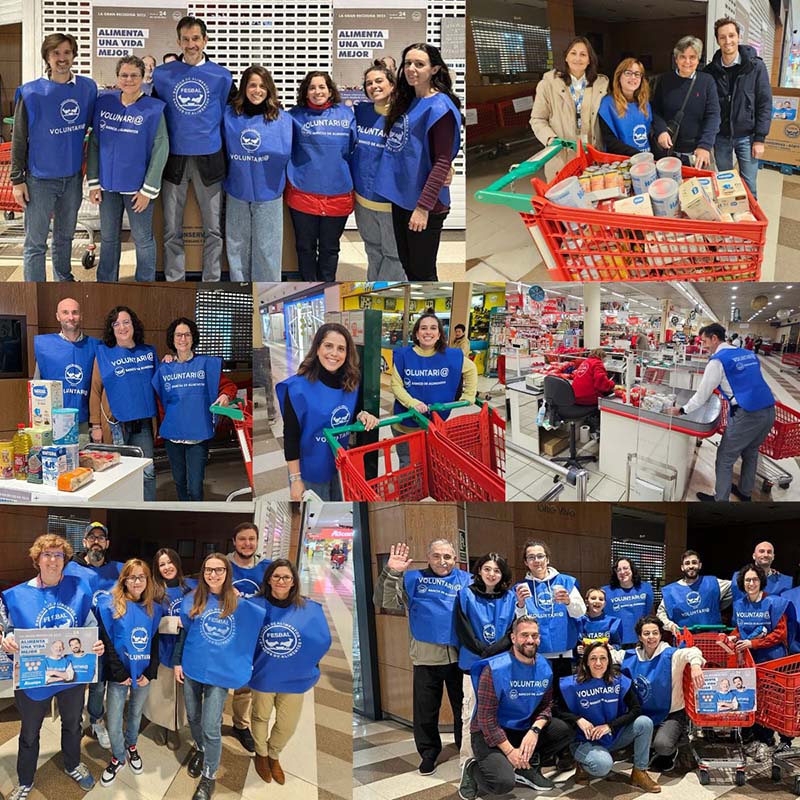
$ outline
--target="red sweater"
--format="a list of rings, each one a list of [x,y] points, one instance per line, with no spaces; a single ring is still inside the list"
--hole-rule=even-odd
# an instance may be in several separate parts
[[[599,397],[604,395],[613,390],[615,382],[609,378],[602,361],[597,358],[589,357],[575,371],[572,385],[575,396],[575,403],[581,405],[596,405]]]

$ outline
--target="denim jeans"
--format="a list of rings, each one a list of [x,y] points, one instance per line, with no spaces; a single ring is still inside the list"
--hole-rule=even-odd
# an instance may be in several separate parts
[[[187,676],[184,680],[184,699],[191,732],[198,750],[204,751],[203,776],[214,780],[220,762],[222,749],[221,732],[221,724],[224,706],[228,695],[228,689],[196,682]]]
[[[226,247],[230,280],[236,282],[280,282],[281,276],[283,229],[283,196],[270,201],[258,202],[247,202],[228,195],[226,201]]]
[[[715,141],[714,152],[718,171],[728,171],[733,169],[733,153],[735,152],[741,178],[755,198],[757,198],[757,188],[758,160],[753,158],[752,153],[753,140],[750,136],[734,139],[718,136]]]
[[[646,770],[649,762],[651,741],[653,734],[653,721],[648,717],[641,715],[632,723],[624,727],[610,752],[608,748],[589,742],[575,743],[571,746],[571,750],[576,760],[581,763],[590,775],[596,777],[603,777],[609,773],[613,766],[613,759],[611,752],[618,750],[625,748],[633,742],[634,746],[634,767],[641,770]]]
[[[123,440],[125,444],[140,447],[144,454],[145,458],[153,459],[154,449],[154,444],[151,420],[141,420],[141,430],[135,433],[130,430],[130,423],[122,423],[123,431]],[[145,501],[156,501],[155,465],[151,463],[144,471],[143,497]]]
[[[149,684],[143,687],[135,685],[130,686],[109,681],[108,685],[107,706],[107,727],[112,746],[112,754],[118,761],[125,762],[126,748],[137,744],[143,708],[150,688]],[[130,696],[128,704],[127,718],[123,735],[123,714],[127,697]]]
[[[74,281],[71,271],[71,250],[77,222],[77,216],[82,200],[83,177],[80,172],[70,177],[50,179],[42,179],[29,175],[27,179],[29,202],[24,214],[25,241],[23,251],[23,268],[25,281],[46,281],[45,258],[51,215],[53,219],[53,230],[51,253],[56,279],[60,281]]]
[[[87,701],[86,705],[91,724],[102,721],[104,714],[104,702],[106,691],[106,683],[103,679],[99,681],[89,684]]]
[[[139,282],[146,281],[155,281],[156,271],[156,247],[152,225],[154,202],[150,202],[145,210],[139,213],[133,210],[134,195],[103,191],[100,207],[101,235],[101,247],[97,278],[98,282],[117,282],[119,278],[119,267],[121,251],[120,239],[123,215],[123,211],[127,209],[130,228],[135,243],[136,259],[135,280]]]
[[[355,217],[358,230],[364,244],[368,262],[367,281],[406,281],[407,279],[398,254],[391,211],[384,212],[369,208],[356,203],[355,208]]]
[[[298,265],[303,281],[335,281],[338,264],[341,237],[347,220],[347,216],[328,217],[318,216],[290,209],[295,235]]]
[[[204,476],[208,454],[208,442],[200,442],[196,444],[184,444],[166,440],[164,444],[167,453],[176,487],[179,501],[202,501]]]
[[[319,483],[303,480],[304,490],[312,490],[319,496],[321,500],[335,502],[342,501],[342,496],[338,472],[329,482]]]

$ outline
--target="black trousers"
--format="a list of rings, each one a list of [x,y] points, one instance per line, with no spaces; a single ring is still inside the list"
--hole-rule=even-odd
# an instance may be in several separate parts
[[[500,749],[495,747],[489,747],[482,733],[471,733],[472,750],[477,762],[472,768],[472,775],[478,784],[480,796],[509,794],[515,787],[515,769]],[[574,740],[575,733],[568,724],[559,718],[552,718],[550,723],[544,728],[539,736],[534,756],[542,760],[561,752]],[[515,747],[519,746],[527,731],[504,729],[510,743]]]
[[[303,281],[335,281],[340,247],[340,240],[344,230],[347,216],[318,216],[290,209],[295,235],[298,265]]]
[[[392,219],[399,258],[408,279],[422,281],[437,281],[436,263],[443,224],[449,212],[429,215],[426,230],[419,232],[409,231],[408,224],[413,212],[392,203]]]
[[[414,738],[418,752],[422,758],[437,759],[442,749],[441,738],[439,732],[439,716],[443,695],[443,689],[446,689],[453,715],[455,744],[460,751],[462,728],[463,674],[456,663],[433,666],[417,665],[413,666],[413,686]]]
[[[554,701],[564,704],[563,703],[560,687],[560,678],[572,675],[572,660],[568,657],[546,658],[551,667],[553,674],[553,679]]]
[[[33,786],[40,746],[40,731],[44,720],[50,711],[51,699],[33,700],[22,691],[14,691],[15,702],[21,717],[17,764],[17,772],[19,784],[29,786]],[[82,734],[81,723],[84,704],[85,686],[82,684],[57,693],[56,699],[61,719],[61,744],[64,766],[69,772],[80,764],[80,749]]]

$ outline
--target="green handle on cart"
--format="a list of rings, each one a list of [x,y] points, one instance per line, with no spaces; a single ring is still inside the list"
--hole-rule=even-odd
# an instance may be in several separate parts
[[[692,633],[713,632],[728,632],[734,629],[719,623],[718,625],[711,624],[706,625],[688,626],[685,629]]]
[[[232,404],[227,406],[215,405],[211,405],[209,409],[212,414],[216,414],[221,416],[225,416],[235,420],[240,421],[244,419],[244,415],[242,405],[241,406],[242,401],[237,399]]]
[[[505,187],[516,180],[532,175],[541,169],[547,162],[560,153],[562,149],[576,149],[576,143],[568,140],[555,139],[534,158],[524,162],[484,189],[476,191],[475,198],[481,202],[506,205],[517,211],[533,213],[533,208],[531,202],[533,195],[501,191]]]

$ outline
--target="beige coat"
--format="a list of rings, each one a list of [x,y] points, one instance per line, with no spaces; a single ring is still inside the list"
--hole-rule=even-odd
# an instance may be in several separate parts
[[[555,137],[574,141],[578,139],[577,120],[574,101],[568,87],[553,69],[544,75],[536,88],[536,93],[530,120],[531,127],[537,139],[545,146]],[[582,132],[587,135],[588,143],[602,149],[598,115],[601,100],[608,93],[609,81],[605,75],[599,74],[592,87],[586,87],[582,107]],[[545,164],[545,176],[549,182],[572,156],[567,152],[563,152]]]

